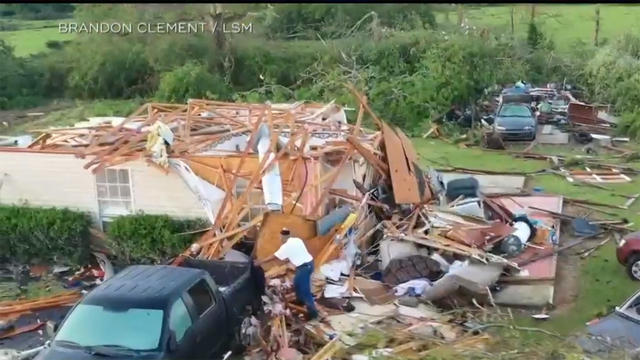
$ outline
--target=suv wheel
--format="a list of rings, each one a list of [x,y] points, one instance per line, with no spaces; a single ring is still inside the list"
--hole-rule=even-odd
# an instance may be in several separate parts
[[[627,271],[632,280],[640,281],[640,254],[635,254],[631,256],[627,262]]]

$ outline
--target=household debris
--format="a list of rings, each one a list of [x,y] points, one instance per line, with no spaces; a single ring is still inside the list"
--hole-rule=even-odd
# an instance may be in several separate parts
[[[488,341],[487,335],[475,333],[478,328],[464,325],[471,312],[446,315],[436,307],[458,309],[462,303],[476,306],[501,304],[545,306],[553,302],[554,282],[559,244],[561,219],[574,219],[563,217],[564,197],[540,194],[524,195],[526,174],[503,175],[475,169],[448,169],[442,172],[421,168],[413,144],[401,130],[386,123],[371,110],[364,96],[351,88],[360,105],[355,124],[347,124],[345,110],[334,104],[246,104],[190,99],[187,104],[145,104],[127,118],[78,127],[44,130],[29,147],[32,151],[56,151],[72,153],[87,160],[85,168],[94,171],[141,158],[159,170],[158,176],[173,171],[179,174],[198,197],[211,224],[197,242],[198,251],[193,254],[187,248],[182,255],[217,260],[235,252],[241,242],[254,245],[252,257],[261,261],[274,253],[280,245],[280,231],[284,227],[303,240],[316,265],[311,287],[324,320],[304,323],[305,308],[296,303],[292,285],[294,270],[276,260],[264,264],[268,293],[262,298],[267,318],[248,324],[254,337],[246,353],[270,358],[293,359],[306,355],[316,359],[328,359],[343,346],[354,345],[353,333],[360,333],[372,326],[401,334],[394,345],[379,351],[390,354],[425,356],[438,346],[470,346]],[[571,103],[553,88],[528,88],[534,98],[552,99],[540,107],[543,113],[566,117]],[[14,314],[28,308],[61,303],[54,297],[41,303],[0,305],[0,314]],[[570,159],[527,152],[511,154],[565,163]],[[105,257],[97,256],[104,280],[114,272]],[[599,175],[601,164],[589,157],[585,161],[590,176]],[[617,224],[597,224],[606,231],[623,231],[627,227]],[[366,115],[378,129],[374,130],[361,127]],[[629,175],[632,170],[612,166],[609,170]],[[566,170],[573,177],[584,174]]]

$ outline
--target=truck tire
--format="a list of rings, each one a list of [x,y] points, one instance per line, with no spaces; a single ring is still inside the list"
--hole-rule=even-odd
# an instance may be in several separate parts
[[[627,266],[626,266],[628,274],[631,279],[636,281],[640,281],[640,253],[636,253],[632,255],[631,255],[627,261]]]
[[[230,349],[233,355],[239,355],[244,353],[247,347],[246,346],[242,341],[241,326],[237,326],[235,330],[234,331],[232,342]]]
[[[243,340],[243,335],[242,333],[243,329],[242,322],[240,325],[236,326],[233,332],[231,341],[231,345],[229,349],[233,355],[239,355],[244,353],[247,347]]]

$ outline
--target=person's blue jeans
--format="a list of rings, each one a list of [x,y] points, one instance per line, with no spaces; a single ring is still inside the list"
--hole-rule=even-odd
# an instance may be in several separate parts
[[[294,281],[294,287],[296,296],[299,301],[305,304],[308,314],[311,319],[316,318],[318,314],[315,304],[313,295],[311,291],[311,277],[314,268],[313,261],[297,266]]]

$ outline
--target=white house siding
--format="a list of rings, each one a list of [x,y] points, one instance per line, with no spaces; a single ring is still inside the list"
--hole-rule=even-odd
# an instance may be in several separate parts
[[[134,202],[133,206],[136,211],[143,211],[149,214],[164,214],[178,218],[206,218],[206,214],[196,195],[192,193],[187,185],[178,174],[172,171],[166,174],[156,168],[150,166],[143,161],[137,161],[114,168],[129,168],[132,176],[132,189]]]
[[[25,202],[32,206],[55,207],[64,207],[89,213],[97,222],[99,215],[95,177],[90,171],[83,168],[89,159],[80,159],[71,154],[60,154],[36,152],[6,151],[0,150],[0,204],[19,204]],[[178,175],[172,172],[167,175],[142,161],[134,161],[113,168],[130,168],[134,211],[142,211],[149,214],[166,214],[173,217],[184,218],[206,217],[197,198]]]

